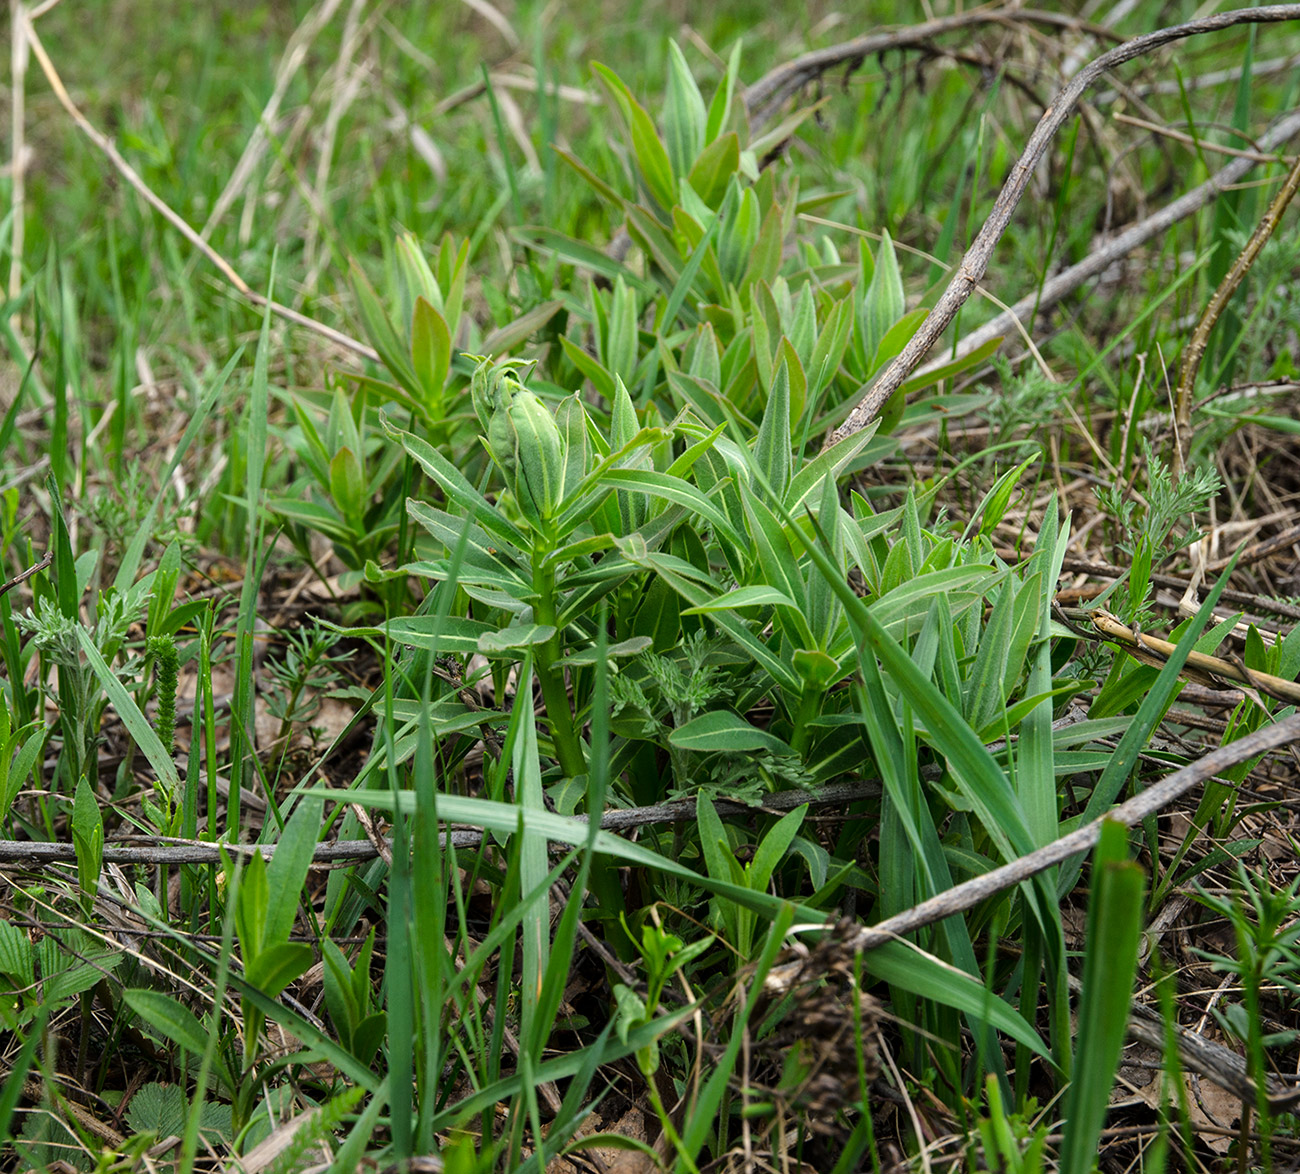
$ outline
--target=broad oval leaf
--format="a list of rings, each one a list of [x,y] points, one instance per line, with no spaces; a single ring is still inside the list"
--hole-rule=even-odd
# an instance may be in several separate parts
[[[738,715],[728,710],[716,710],[701,715],[670,733],[669,741],[679,749],[707,752],[727,751],[736,752],[767,750],[782,754],[793,754],[791,747],[780,739],[751,725]]]

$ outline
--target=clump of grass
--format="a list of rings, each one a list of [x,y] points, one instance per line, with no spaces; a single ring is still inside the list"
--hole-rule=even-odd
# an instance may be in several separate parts
[[[1111,281],[1020,369],[965,339],[992,310],[968,306],[942,359],[884,399],[871,425],[830,441],[922,329],[934,277],[983,218],[1023,139],[1017,68],[973,12],[958,57],[933,27],[916,71],[846,48],[851,93],[767,108],[757,70],[808,46],[754,11],[742,53],[725,13],[678,44],[654,12],[625,29],[554,12],[528,22],[488,9],[323,13],[292,31],[274,10],[216,22],[202,61],[158,23],[156,52],[177,65],[166,95],[116,73],[80,101],[145,184],[265,296],[257,309],[214,296],[180,239],[77,149],[57,202],[39,158],[23,192],[4,342],[14,377],[0,432],[17,474],[0,482],[0,801],[9,884],[0,929],[0,1020],[14,1063],[0,1087],[0,1129],[19,1164],[195,1170],[201,1144],[229,1163],[293,1131],[276,1169],[317,1160],[339,1171],[436,1157],[455,1170],[547,1170],[626,1148],[672,1168],[879,1169],[885,1161],[1085,1172],[1144,1128],[1208,1166],[1185,1110],[1131,1124],[1113,1098],[1149,916],[1158,934],[1187,892],[1234,931],[1230,957],[1184,914],[1188,961],[1237,976],[1242,996],[1212,1009],[1239,1058],[1210,1076],[1251,1093],[1232,1162],[1268,1166],[1292,1141],[1273,1067],[1294,1052],[1295,876],[1262,880],[1265,840],[1294,830],[1268,795],[1294,715],[1264,690],[1186,676],[1192,651],[1287,681],[1300,669],[1300,642],[1265,625],[1266,587],[1292,573],[1280,539],[1207,585],[1160,655],[1138,660],[1089,632],[1087,607],[1105,606],[1142,631],[1174,626],[1165,584],[1188,585],[1187,547],[1286,499],[1287,475],[1241,457],[1242,430],[1212,398],[1196,421],[1204,464],[1174,474],[1151,370],[1224,266],[1187,256],[1204,224],[1172,229],[1164,255]],[[1092,231],[1203,162],[1176,140],[1130,156],[1077,132],[1057,145],[1013,247],[982,259],[1000,296],[1045,289],[1049,268],[1106,246]],[[1222,322],[1215,378],[1284,379],[1291,333],[1284,236],[1258,261],[1256,309]],[[1226,39],[1212,53],[1237,70],[1236,128],[1250,131],[1283,93]],[[1172,836],[1160,809],[1098,823],[1130,790],[1148,796],[1178,770],[1180,796],[1205,783]],[[1213,146],[1217,91],[1192,81],[1164,111]],[[90,70],[57,5],[38,22],[65,78]],[[1164,1009],[1171,1105],[1184,1100],[1183,992]],[[271,108],[251,106],[257,46],[290,40]],[[1251,226],[1250,198],[1236,193],[1210,224],[1220,247]],[[16,79],[51,143],[66,124],[26,78]],[[245,111],[241,138],[212,129],[215,110]],[[1122,344],[1138,356],[1136,387],[1112,363]]]

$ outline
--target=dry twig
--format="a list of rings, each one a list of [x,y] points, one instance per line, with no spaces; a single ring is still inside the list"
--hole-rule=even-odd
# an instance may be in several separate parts
[[[1283,184],[1213,295],[1185,348],[1178,384],[1174,396],[1175,445],[1173,455],[1173,473],[1176,479],[1183,474],[1192,438],[1192,393],[1210,334],[1230,300],[1277,227],[1285,210],[1300,187],[1300,159],[1296,159]]]
[[[375,349],[345,333],[255,292],[227,260],[219,253],[186,221],[153,191],[117,149],[114,143],[94,126],[73,102],[29,18],[24,17],[23,28],[27,41],[58,101],[84,135],[102,152],[122,177],[157,211],[211,262],[244,299],[257,306],[267,308],[278,317],[308,329],[335,344],[374,362],[380,361]]]
[[[1176,41],[1246,23],[1271,23],[1300,19],[1300,3],[1230,11],[1139,37],[1120,45],[1090,62],[1062,89],[1043,114],[976,239],[966,253],[953,280],[903,350],[866,393],[842,425],[827,437],[825,448],[866,426],[899,388],[946,329],[985,274],[994,248],[1010,223],[1011,217],[1051,140],[1075,108],[1082,95],[1110,69]]]

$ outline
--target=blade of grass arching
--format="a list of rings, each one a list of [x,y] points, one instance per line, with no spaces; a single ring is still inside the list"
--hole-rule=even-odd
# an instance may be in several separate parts
[[[1032,1021],[1037,1009],[1039,970],[1045,963],[1048,975],[1048,1002],[1051,1026],[1050,1037],[1059,1067],[1067,1068],[1070,1043],[1069,998],[1063,927],[1057,902],[1043,901],[1044,920],[1025,918],[1020,1006],[1022,1014]],[[1052,700],[1048,696],[1020,720],[1016,757],[1016,785],[1035,843],[1041,846],[1059,837],[1059,824]],[[1069,518],[1059,525],[1057,500],[1054,492],[1049,499],[1033,556],[1044,572],[1032,579],[1032,568],[1025,568],[1026,582],[1037,582],[1040,594],[1037,650],[1033,651],[1025,691],[1031,697],[1052,689],[1052,602],[1069,540]],[[1028,1054],[1018,1046],[1016,1068],[1016,1105],[1023,1104],[1028,1088]],[[1049,893],[1056,888],[1056,869],[1042,875],[1041,886]]]
[[[229,743],[229,769],[230,787],[226,810],[225,838],[237,843],[240,835],[240,791],[252,779],[247,757],[252,748],[245,733],[255,731],[253,636],[260,581],[258,553],[261,549],[263,532],[261,503],[268,436],[269,383],[268,374],[272,296],[275,282],[276,258],[273,252],[265,309],[258,341],[248,407],[247,462],[245,490],[248,530],[245,568],[235,629],[236,664],[234,694],[231,700],[232,719]]]
[[[521,946],[522,972],[520,1006],[520,1048],[535,1043],[539,1061],[544,1041],[537,1041],[537,1013],[543,997],[543,980],[549,956],[550,912],[548,899],[531,908],[521,927]],[[531,652],[526,654],[520,670],[514,705],[520,716],[512,761],[517,803],[522,811],[545,811],[533,702],[533,670]],[[545,883],[548,870],[547,839],[531,832],[521,824],[518,857],[521,892],[531,893]]]
[[[897,941],[873,948],[863,955],[864,967],[878,978],[891,984],[905,987],[918,996],[957,1009],[981,1023],[986,1023],[1028,1047],[1038,1055],[1047,1058],[1047,1049],[1034,1027],[1004,1000],[990,991],[981,980],[904,941]]]
[[[1106,821],[1093,857],[1092,880],[1073,1080],[1066,1092],[1064,1137],[1060,1154],[1061,1174],[1089,1174],[1096,1162],[1098,1141],[1102,1129],[1127,1028],[1141,929],[1144,879],[1141,867],[1128,858],[1128,828],[1118,822]]]
[[[86,659],[130,735],[155,771],[159,783],[170,797],[180,797],[180,779],[174,762],[151,725],[122,681],[105,661],[88,632],[78,625],[75,632]]]
[[[515,835],[521,825],[536,838],[578,846],[585,845],[591,832],[587,821],[580,817],[567,817],[545,810],[530,809],[499,801],[442,794],[439,806],[442,821],[477,827],[498,836]],[[766,893],[702,875],[675,859],[603,830],[595,831],[594,851],[623,862],[666,872],[740,904],[768,918],[776,916],[787,902]],[[341,802],[410,814],[415,799],[408,791],[395,795],[386,791],[310,788],[305,791]],[[826,913],[800,904],[796,908],[800,920],[822,924]]]
[[[199,400],[191,415],[168,465],[160,478],[159,485],[165,487],[171,484],[173,474],[207,420],[209,414],[243,355],[243,348],[239,348]],[[114,581],[115,588],[123,593],[135,582],[147,545],[153,534],[153,525],[165,493],[161,492],[152,499],[127,547]]]
[[[1149,693],[1138,709],[1096,785],[1083,814],[1071,822],[1076,826],[1081,826],[1098,818],[1113,805],[1129,778],[1152,734],[1172,703],[1180,684],[1180,673],[1199,636],[1211,618],[1214,609],[1235,568],[1237,554],[1232,559],[1207,594],[1205,600],[1187,627],[1174,652],[1159,673]],[[1072,889],[1081,869],[1081,859],[1062,866],[1058,892],[1063,896]]]

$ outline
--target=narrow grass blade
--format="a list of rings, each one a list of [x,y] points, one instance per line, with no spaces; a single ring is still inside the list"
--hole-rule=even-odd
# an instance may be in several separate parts
[[[1073,1080],[1066,1096],[1066,1123],[1060,1158],[1061,1174],[1089,1174],[1096,1164],[1097,1148],[1126,1031],[1141,930],[1144,879],[1141,867],[1128,859],[1128,829],[1118,822],[1106,821],[1094,853],[1084,969]]]

